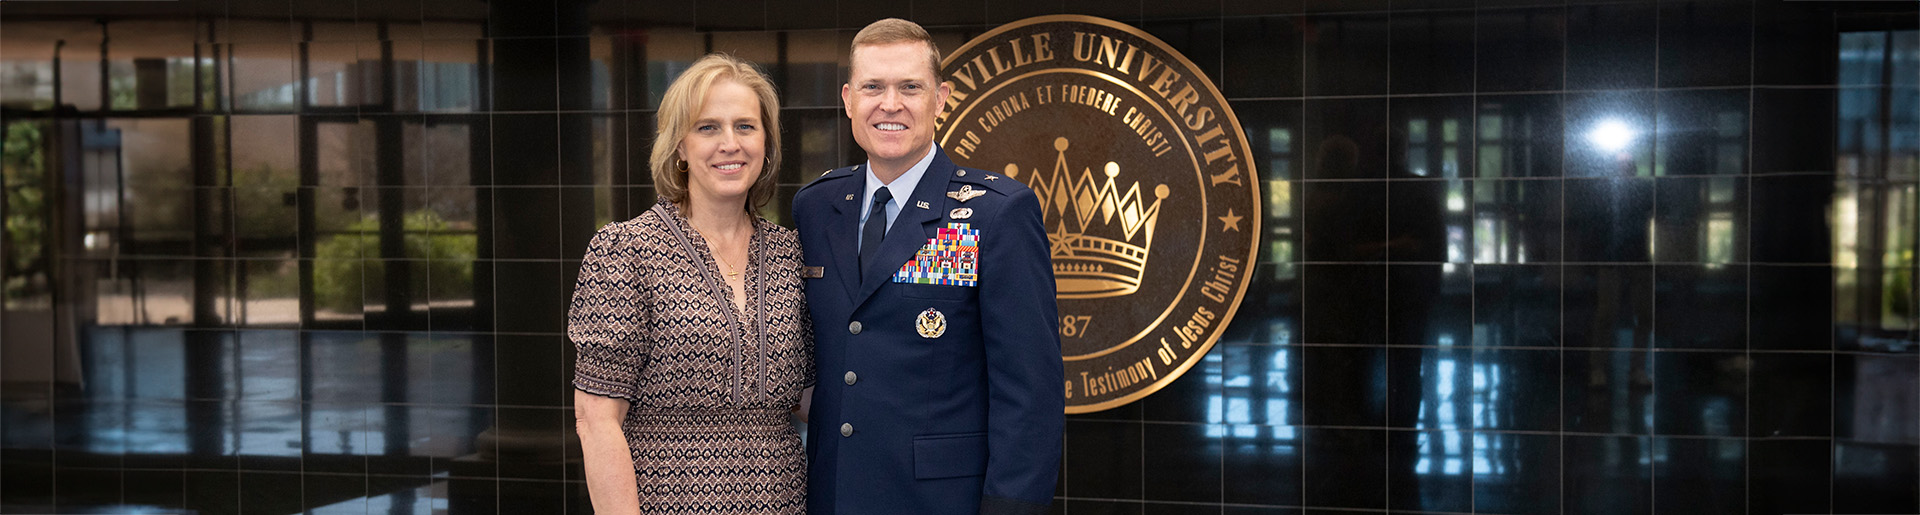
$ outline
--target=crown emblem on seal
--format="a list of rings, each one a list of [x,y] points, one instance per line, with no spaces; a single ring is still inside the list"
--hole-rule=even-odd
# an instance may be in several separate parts
[[[1115,162],[1105,163],[1103,183],[1086,167],[1075,173],[1067,160],[1068,138],[1055,138],[1056,159],[1050,174],[1037,168],[1024,175],[1017,164],[1008,163],[1005,175],[1021,180],[1034,191],[1042,205],[1044,221],[1047,225],[1058,299],[1101,298],[1128,295],[1138,291],[1150,255],[1161,204],[1170,194],[1166,184],[1155,185],[1150,204],[1136,181],[1122,191],[1117,183],[1122,168]]]

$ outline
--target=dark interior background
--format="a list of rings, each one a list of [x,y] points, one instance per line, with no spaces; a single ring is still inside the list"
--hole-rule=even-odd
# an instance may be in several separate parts
[[[837,97],[853,32],[879,17],[903,16],[928,26],[948,51],[996,25],[1040,14],[1085,13],[1136,25],[1182,51],[1228,95],[1256,155],[1266,204],[1257,277],[1220,345],[1175,384],[1131,406],[1068,418],[1057,513],[1920,513],[1920,345],[1916,345],[1916,232],[1920,230],[1920,11],[1912,1],[1209,0],[767,1],[182,0],[159,2],[6,2],[0,5],[0,119],[5,144],[0,251],[0,513],[586,513],[589,509],[571,430],[566,304],[581,253],[596,227],[648,209],[652,115],[665,85],[699,55],[722,50],[761,63],[782,91],[786,162],[769,218],[786,224],[791,192],[823,170],[860,161]]]

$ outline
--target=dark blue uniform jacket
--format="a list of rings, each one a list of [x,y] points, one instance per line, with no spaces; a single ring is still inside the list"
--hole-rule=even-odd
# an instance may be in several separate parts
[[[1044,513],[1053,494],[1061,455],[1064,396],[1055,289],[1041,208],[1032,191],[1014,178],[958,167],[938,149],[936,157],[890,227],[874,262],[857,271],[865,166],[844,167],[826,173],[796,194],[793,210],[808,267],[818,267],[804,282],[816,340],[817,378],[809,422],[809,512],[815,514],[905,514]],[[895,274],[952,223],[978,230],[977,286],[894,282]],[[931,308],[946,327],[937,338],[923,337],[916,325]],[[964,201],[946,195],[964,187],[985,193]]]

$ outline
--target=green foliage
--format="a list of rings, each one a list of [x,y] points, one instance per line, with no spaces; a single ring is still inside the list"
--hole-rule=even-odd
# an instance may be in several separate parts
[[[266,237],[292,235],[297,224],[298,210],[284,201],[285,196],[295,194],[298,190],[298,176],[296,171],[277,170],[268,165],[262,164],[252,169],[238,169],[234,171],[233,182],[237,214],[235,221],[237,233],[243,237]]]
[[[46,219],[44,138],[41,125],[34,122],[15,122],[8,125],[4,144],[4,159],[0,161],[0,173],[4,173],[6,207],[4,223],[5,235],[4,254],[0,254],[0,259],[5,259],[11,274],[4,278],[6,298],[16,298],[35,293],[31,276],[45,272],[43,254],[46,243]]]
[[[331,236],[322,240],[316,249],[314,291],[316,307],[344,312],[355,312],[371,298],[377,299],[385,284],[385,268],[379,258],[379,219],[368,215],[348,228],[351,233]],[[473,260],[476,256],[477,238],[474,234],[451,233],[450,225],[434,211],[419,210],[405,216],[404,258],[415,260],[409,291],[426,293],[433,299],[461,298],[472,295]],[[418,273],[423,266],[427,273]]]
[[[129,110],[138,109],[137,84],[136,78],[132,75],[112,76],[108,83],[109,97],[109,109],[120,110]]]
[[[1904,325],[1911,326],[1913,322],[1904,319],[1914,313],[1914,268],[1908,267],[1902,267],[1893,269],[1885,285],[1884,294],[1885,312],[1903,321]],[[1907,263],[1911,263],[1913,258],[1911,250],[1902,253],[1905,257]]]

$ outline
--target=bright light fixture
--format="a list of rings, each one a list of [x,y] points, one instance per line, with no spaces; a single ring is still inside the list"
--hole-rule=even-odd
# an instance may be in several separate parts
[[[1624,150],[1639,134],[1629,125],[1617,119],[1608,119],[1602,121],[1586,134],[1588,141],[1600,149],[1607,152],[1618,152]]]

